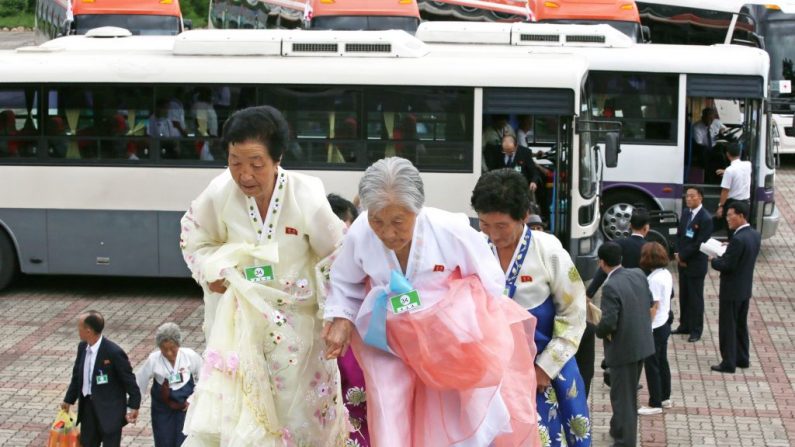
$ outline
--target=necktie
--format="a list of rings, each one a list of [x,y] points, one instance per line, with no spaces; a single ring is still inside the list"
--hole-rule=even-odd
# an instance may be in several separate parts
[[[711,132],[711,130],[708,126],[706,131],[707,135],[708,149],[711,149],[713,146],[713,138]]]
[[[91,355],[92,357],[91,347],[89,346],[86,350],[85,359],[83,369],[83,380],[82,393],[85,397],[91,394]]]

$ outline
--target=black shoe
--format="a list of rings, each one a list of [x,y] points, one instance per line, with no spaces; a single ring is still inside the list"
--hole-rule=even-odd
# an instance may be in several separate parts
[[[737,366],[738,368],[745,369],[750,367],[750,364],[742,364],[738,363]]]
[[[604,375],[604,382],[609,388],[611,385],[610,374],[607,372],[605,372]]]
[[[674,334],[690,334],[690,333],[689,329],[685,329],[680,325],[677,329],[672,332]]]
[[[696,342],[700,340],[700,336],[691,335],[688,339],[688,342]]]
[[[722,373],[727,373],[731,374],[735,373],[735,369],[726,367],[721,364],[716,364],[718,365],[712,365],[710,370]]]
[[[643,389],[643,385],[639,383],[637,387],[637,390],[639,390]]]

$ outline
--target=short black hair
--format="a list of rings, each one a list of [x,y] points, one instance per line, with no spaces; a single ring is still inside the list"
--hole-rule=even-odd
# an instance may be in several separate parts
[[[104,328],[105,323],[104,318],[98,311],[93,310],[89,310],[82,313],[83,319],[83,324],[88,327],[97,334],[101,334]]]
[[[332,194],[328,194],[327,199],[331,207],[334,214],[339,218],[344,221],[347,213],[350,214],[351,221],[355,221],[358,216],[358,211],[352,202],[336,194],[330,193]]]
[[[717,112],[717,110],[715,108],[711,107],[707,107],[702,110],[702,117],[705,117],[710,114],[716,114]]]
[[[636,230],[640,230],[648,224],[650,223],[650,217],[648,211],[644,208],[635,208],[630,219],[630,225],[632,229]]]
[[[275,162],[279,162],[289,141],[289,126],[282,114],[272,106],[257,106],[243,109],[233,113],[225,123],[222,132],[222,144],[227,150],[231,144],[240,143],[251,140],[261,143],[265,146],[271,159]]]
[[[471,206],[478,213],[484,213],[499,212],[509,215],[512,219],[522,221],[527,214],[530,204],[528,192],[528,183],[524,176],[511,169],[500,169],[485,173],[479,179],[472,193],[471,200]]]
[[[685,193],[689,190],[695,190],[702,199],[704,196],[704,192],[702,187],[695,185],[689,185],[685,187]]]
[[[614,267],[620,265],[622,260],[622,248],[618,243],[610,241],[603,244],[599,247],[597,254],[599,259],[603,261],[606,265],[610,267]]]
[[[741,150],[740,144],[737,142],[733,142],[728,145],[728,146],[726,150],[727,154],[732,156],[733,157],[739,157],[742,151]]]
[[[742,215],[747,221],[750,213],[750,209],[749,205],[744,202],[740,201],[731,201],[727,207],[726,211],[728,212],[729,208],[733,210],[735,214]]]

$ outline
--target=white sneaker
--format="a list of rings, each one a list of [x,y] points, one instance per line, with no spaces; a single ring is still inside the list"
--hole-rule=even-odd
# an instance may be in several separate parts
[[[644,406],[638,409],[638,414],[641,415],[653,415],[662,414],[662,408],[656,407],[646,407]]]
[[[668,399],[661,402],[662,408],[664,408],[668,409],[673,407],[673,404],[671,399]]]

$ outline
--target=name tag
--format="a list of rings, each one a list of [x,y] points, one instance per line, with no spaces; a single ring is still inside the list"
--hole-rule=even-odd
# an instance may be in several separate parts
[[[182,383],[182,374],[179,372],[175,372],[171,374],[170,374],[167,379],[170,385],[171,384],[177,384]]]
[[[108,383],[109,382],[108,375],[106,374],[101,373],[96,376],[96,384],[99,385],[103,385]]]
[[[269,265],[265,265],[261,266],[254,266],[245,268],[244,272],[245,276],[248,281],[256,282],[260,282],[271,281],[274,279],[273,268]]]
[[[694,236],[694,231],[691,229],[687,229],[685,235],[688,238],[693,238]]]
[[[516,172],[521,173],[522,171],[521,166],[519,165],[517,165],[513,168]]]
[[[408,311],[418,309],[421,305],[421,301],[418,293],[415,289],[410,292],[389,297],[390,305],[394,314],[399,314]]]

